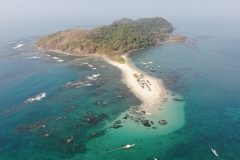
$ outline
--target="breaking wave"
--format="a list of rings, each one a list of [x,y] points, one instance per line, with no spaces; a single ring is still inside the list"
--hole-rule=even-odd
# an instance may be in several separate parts
[[[27,103],[32,103],[34,101],[38,100],[39,102],[42,98],[46,97],[46,93],[44,92],[42,93],[41,93],[37,95],[33,96],[35,97],[29,98],[24,102]]]

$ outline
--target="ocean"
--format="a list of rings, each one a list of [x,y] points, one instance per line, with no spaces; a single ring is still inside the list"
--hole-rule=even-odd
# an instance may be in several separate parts
[[[64,24],[58,27],[38,31],[34,30],[26,35],[21,34],[0,40],[0,125],[1,129],[0,136],[0,159],[8,160],[25,159],[33,160],[37,159],[46,160],[64,159],[119,160],[124,159],[149,160],[153,159],[186,160],[212,159],[217,158],[211,153],[211,148],[215,148],[219,155],[220,159],[232,160],[239,159],[240,155],[239,147],[240,139],[240,98],[240,74],[238,70],[240,66],[240,48],[239,43],[240,39],[239,24],[235,17],[165,17],[177,28],[172,34],[183,34],[187,38],[185,42],[166,43],[132,53],[129,57],[134,65],[146,73],[162,80],[170,94],[179,96],[185,101],[177,102],[169,101],[163,107],[170,109],[167,115],[159,115],[169,120],[167,125],[161,126],[155,122],[152,126],[158,128],[146,127],[139,123],[121,118],[127,114],[131,115],[131,108],[141,105],[141,101],[133,94],[121,80],[122,76],[120,71],[107,63],[100,57],[79,57],[38,51],[32,46],[37,38],[56,29],[56,31],[69,28]],[[120,148],[127,143],[135,143],[135,147],[125,150]],[[116,129],[111,127],[118,121],[122,127]],[[156,69],[155,73],[148,71],[151,67]],[[180,121],[173,125],[171,120]],[[152,62],[146,65],[141,61]]]

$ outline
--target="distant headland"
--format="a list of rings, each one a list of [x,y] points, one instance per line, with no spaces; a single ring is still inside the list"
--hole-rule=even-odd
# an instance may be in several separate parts
[[[169,35],[175,29],[167,20],[161,17],[156,17],[154,18],[143,18],[135,20],[125,18],[118,20],[114,22],[108,26],[101,27],[90,30],[86,30],[76,29],[57,32],[41,38],[36,41],[35,45],[39,50],[46,51],[50,51],[70,54],[75,55],[86,55],[95,54],[104,55],[112,59],[121,60],[121,55],[126,52],[133,50],[146,48],[157,44],[169,41],[180,41],[185,40],[185,37],[181,35]]]

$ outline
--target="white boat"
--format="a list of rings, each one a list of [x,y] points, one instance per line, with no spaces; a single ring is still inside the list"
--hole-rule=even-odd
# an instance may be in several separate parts
[[[144,114],[148,115],[152,115],[153,114],[147,112]]]
[[[122,148],[126,149],[131,148],[135,146],[135,144],[128,144],[123,147]]]
[[[215,149],[211,148],[211,150],[215,156],[217,156],[219,158],[218,154]]]

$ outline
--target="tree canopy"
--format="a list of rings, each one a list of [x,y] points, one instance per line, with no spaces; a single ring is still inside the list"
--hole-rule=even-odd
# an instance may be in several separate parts
[[[154,18],[144,18],[136,20],[135,21],[130,19],[125,18],[118,20],[114,22],[110,25],[97,28],[90,30],[68,30],[60,32],[55,33],[45,37],[39,39],[34,45],[38,47],[42,50],[48,50],[64,52],[76,55],[82,55],[91,54],[95,53],[102,54],[112,57],[117,57],[123,53],[135,49],[145,48],[151,46],[159,42],[165,41],[169,39],[169,33],[173,31],[173,25],[163,18],[159,17]]]

